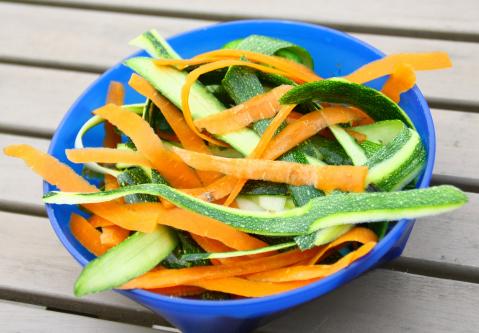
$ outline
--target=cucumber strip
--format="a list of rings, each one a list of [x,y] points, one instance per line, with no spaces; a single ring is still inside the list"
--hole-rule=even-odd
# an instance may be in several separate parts
[[[336,225],[389,220],[397,220],[403,218],[414,218],[429,215],[433,215],[449,211],[464,205],[468,200],[466,195],[456,187],[446,185],[429,188],[394,192],[355,193],[341,193],[313,198],[304,206],[276,213],[258,212],[247,212],[237,209],[218,205],[202,201],[178,190],[162,184],[146,184],[126,187],[106,192],[88,193],[50,192],[45,195],[43,199],[45,203],[65,204],[79,204],[105,202],[119,198],[129,194],[143,193],[160,196],[165,199],[180,207],[221,221],[245,232],[267,235],[299,235],[311,233],[317,230]]]
[[[406,127],[404,123],[400,120],[391,120],[379,121],[372,124],[360,126],[353,127],[350,129],[363,134],[367,136],[367,140],[375,143],[384,145],[390,142]]]
[[[74,148],[79,149],[84,148],[83,140],[83,136],[92,128],[104,122],[104,119],[98,116],[93,116],[84,123],[77,133],[74,142]],[[105,167],[98,164],[89,162],[90,163],[84,163],[84,166],[90,170],[97,172],[101,174],[108,174],[112,176],[117,177],[120,173],[120,171]],[[135,113],[140,114],[143,112],[144,104],[132,104],[121,106],[125,109]]]
[[[230,258],[235,257],[246,256],[270,252],[278,250],[292,247],[296,246],[296,242],[290,242],[278,244],[256,249],[251,250],[239,251],[223,252],[211,253],[195,253],[183,255],[181,258],[182,260],[189,261],[209,259],[215,259]]]
[[[333,125],[328,127],[329,128],[337,140],[341,145],[351,159],[354,165],[364,165],[368,160],[366,155],[364,151],[355,140],[355,139],[350,136],[343,128],[337,125]]]
[[[129,45],[135,46],[148,52],[151,56],[155,58],[174,59],[179,59],[180,57],[176,52],[166,41],[154,28],[138,36],[129,42]]]
[[[336,78],[322,80],[303,84],[292,89],[285,94],[280,100],[282,104],[298,104],[318,100],[322,102],[345,104],[357,107],[365,112],[377,121],[383,120],[398,119],[402,121],[410,127],[415,128],[408,115],[393,101],[381,92],[363,85],[350,82],[344,79]]]
[[[125,64],[144,78],[169,100],[179,108],[181,109],[181,91],[185,81],[187,73],[183,72],[171,67],[161,66],[156,66],[153,59],[144,57],[137,57],[126,60]],[[190,95],[190,106],[193,119],[202,118],[222,111],[226,109],[201,83],[197,82],[192,87]],[[246,128],[238,131],[218,136],[218,138],[228,143],[234,148],[244,155],[248,155],[253,151],[260,139],[255,132]]]
[[[381,148],[377,153],[372,156],[366,164],[369,168],[367,179],[367,183],[372,183],[384,190],[386,189],[396,189],[403,185],[403,186],[416,177],[424,165],[425,161],[425,152],[420,138],[416,131],[410,129],[405,127],[391,142]]]
[[[348,224],[344,224],[321,229],[316,232],[311,234],[298,236],[294,238],[295,242],[301,250],[305,250],[317,246],[323,245],[331,242],[335,240],[353,228],[355,226]]]
[[[145,233],[137,232],[101,256],[90,262],[83,270],[75,283],[74,292],[76,296],[83,296],[89,294],[112,289],[120,286],[132,279],[145,273],[153,268],[165,258],[176,247],[177,239],[174,234],[166,227],[160,225],[151,233]]]
[[[242,195],[281,195],[285,196],[288,195],[288,191],[287,186],[283,184],[264,181],[252,180],[248,180],[244,186],[241,192]]]
[[[264,212],[265,210],[256,202],[250,198],[246,196],[239,196],[236,198],[236,202],[239,208],[240,209],[246,211],[253,211]]]
[[[366,140],[358,144],[362,148],[368,159],[370,158],[380,150],[383,146],[381,144]]]
[[[316,148],[322,156],[321,160],[330,165],[352,165],[352,162],[350,158],[346,153],[340,144],[335,140],[330,140],[318,135],[311,138],[311,142]]]

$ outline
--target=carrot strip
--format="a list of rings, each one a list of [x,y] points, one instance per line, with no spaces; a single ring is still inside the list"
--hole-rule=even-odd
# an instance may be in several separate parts
[[[178,208],[166,209],[160,204],[156,203],[139,203],[127,205],[140,214],[149,214],[158,213],[157,224],[166,225],[198,235],[217,240],[231,248],[238,250],[246,250],[260,248],[268,245],[266,243],[228,225],[206,216]]]
[[[313,258],[309,262],[310,265],[312,265],[323,259],[325,254],[330,250],[349,242],[357,242],[365,244],[371,242],[377,242],[377,236],[374,232],[369,229],[361,227],[356,227],[351,230],[334,241],[318,248],[317,252]]]
[[[202,186],[195,172],[186,165],[174,154],[165,148],[160,138],[154,132],[148,123],[136,114],[123,110],[119,107],[110,104],[106,106],[98,109],[93,112],[93,113],[109,121],[117,127],[129,137],[133,141],[139,152],[143,154],[151,163],[167,180],[173,187],[195,187]]]
[[[367,242],[356,250],[339,259],[336,263],[329,265],[300,265],[283,268],[255,274],[248,276],[247,278],[255,281],[268,282],[272,283],[273,282],[285,282],[303,280],[309,281],[312,279],[317,279],[326,277],[335,273],[349,265],[367,254],[373,249],[377,242]]]
[[[192,233],[191,236],[195,241],[204,251],[213,253],[218,252],[224,252],[235,251],[231,248],[216,240],[210,238],[197,235]],[[237,257],[233,257],[231,258],[215,259],[211,259],[211,261],[214,265],[231,263],[235,263],[239,262],[243,260],[243,258]]]
[[[90,162],[103,163],[122,163],[142,166],[150,168],[152,167],[152,163],[139,152],[130,150],[107,148],[84,148],[80,149],[69,149],[65,150],[68,159],[75,163],[86,163]]]
[[[331,125],[350,122],[356,120],[361,119],[362,113],[357,112],[357,109],[338,106],[333,107],[327,107],[323,109],[311,112],[303,116],[295,122],[290,124],[285,128],[272,140],[264,157],[264,159],[273,160],[282,155],[300,143],[316,134],[321,130]]]
[[[194,124],[200,129],[204,129],[213,134],[223,134],[239,130],[259,120],[274,117],[281,107],[279,101],[280,97],[292,88],[292,86],[286,85],[281,85],[263,94],[256,96],[241,104],[239,104],[227,110],[194,121]],[[184,147],[190,150],[194,150],[186,147]]]
[[[171,296],[181,297],[198,295],[205,291],[204,290],[204,289],[199,287],[193,286],[188,286],[180,285],[182,286],[178,286],[162,288],[152,289],[148,290],[148,291],[164,295]]]
[[[253,281],[242,278],[232,277],[227,278],[210,280],[202,280],[191,282],[188,284],[209,290],[222,292],[247,297],[261,297],[278,294],[279,293],[289,291],[306,285],[315,281],[316,280],[300,281],[296,281],[281,283],[273,283],[269,282]]]
[[[365,166],[316,166],[290,162],[252,159],[246,159],[226,158],[198,153],[185,150],[177,147],[173,147],[173,151],[186,163],[195,169],[221,172],[225,174],[240,178],[263,180],[289,184],[298,186],[305,185],[313,185],[317,188],[326,191],[331,191],[335,189],[346,191],[359,192],[364,191],[366,175],[369,169]]]
[[[119,185],[117,180],[114,176],[107,174],[104,175],[104,180],[105,190],[113,190],[119,188]]]
[[[302,252],[298,250],[294,250],[267,257],[248,260],[239,263],[211,266],[198,266],[189,268],[177,269],[168,269],[156,271],[152,271],[130,281],[121,287],[121,289],[143,288],[148,289],[169,287],[179,285],[186,285],[190,284],[194,281],[199,281],[226,278],[236,276],[246,275],[288,266],[309,258],[313,255],[314,251],[308,250]]]
[[[125,93],[123,85],[119,82],[111,81],[109,86],[106,100],[106,104],[112,103],[119,106],[123,104],[124,96]],[[106,121],[104,124],[105,135],[104,140],[104,147],[115,148],[117,144],[121,142],[121,137],[115,130],[113,125]]]
[[[102,232],[100,238],[101,243],[109,248],[117,245],[127,238],[129,235],[129,230],[127,230],[115,225],[111,226],[108,226],[102,227]]]
[[[234,187],[237,181],[237,178],[230,176],[223,176],[223,177],[208,185],[204,187],[188,189],[182,189],[182,191],[199,199],[209,202],[214,202],[223,198],[230,194]]]
[[[212,57],[229,57],[237,59],[247,58],[248,61],[258,62],[266,65],[275,67],[287,73],[295,73],[301,81],[307,82],[321,80],[321,77],[320,77],[307,67],[287,59],[275,56],[270,56],[245,50],[224,49],[207,52],[199,55],[193,58],[193,60],[200,59],[208,59]]]
[[[285,120],[290,112],[294,109],[295,105],[287,105],[282,107],[280,111],[271,122],[263,134],[260,140],[257,145],[253,151],[248,157],[249,159],[262,157],[271,140],[275,134],[277,130]],[[241,191],[244,185],[247,181],[247,179],[239,179],[234,188],[223,205],[227,206],[231,205]]]
[[[304,115],[300,113],[292,111],[288,116],[286,119],[287,124],[289,124],[299,119]]]
[[[367,136],[365,134],[352,130],[348,128],[347,127],[346,132],[356,140],[361,143],[367,140]]]
[[[89,217],[88,222],[95,228],[97,228],[109,226],[115,225],[114,224],[107,220],[96,215],[93,215]]]
[[[402,53],[390,55],[378,60],[369,63],[361,67],[345,77],[344,78],[352,82],[360,83],[364,83],[383,76],[391,74],[394,72],[395,68],[398,64],[408,64],[415,70],[430,70],[450,68],[452,65],[451,61],[447,53],[443,52],[433,52],[429,53]]]
[[[101,238],[101,233],[92,226],[86,219],[81,216],[76,214],[72,214],[70,220],[70,229],[74,237],[89,251],[97,256],[100,256],[108,250],[108,247],[101,243],[100,236]]]
[[[99,190],[73,171],[70,167],[60,162],[53,157],[34,148],[28,145],[12,145],[4,148],[4,152],[8,156],[20,158],[36,173],[52,185],[57,186],[60,190],[70,192],[98,192]],[[125,229],[147,232],[152,232],[155,228],[158,217],[158,213],[152,212],[148,214],[138,214],[130,210],[128,205],[122,205],[115,202],[106,202],[98,204],[88,204],[83,206],[93,213]]]
[[[294,76],[273,68],[239,60],[222,60],[201,66],[189,73],[187,76],[181,92],[181,101],[184,117],[189,127],[199,136],[205,140],[215,144],[223,144],[219,141],[199,132],[195,125],[194,125],[189,104],[189,96],[191,88],[198,78],[202,75],[209,72],[226,67],[233,66],[241,66],[253,68],[264,72],[288,76]],[[159,60],[155,60],[157,64]]]
[[[166,131],[157,130],[156,133],[161,139],[166,140],[172,142],[176,142],[180,143],[180,142],[177,136]]]
[[[395,102],[398,103],[400,99],[400,95],[410,89],[415,85],[416,81],[416,76],[413,67],[410,65],[401,63],[396,66],[394,71],[386,82],[381,91]]]
[[[164,97],[147,81],[141,77],[133,73],[129,81],[129,85],[138,92],[152,101],[159,109],[164,116],[166,120],[173,130],[184,148],[191,150],[208,154],[212,154],[211,153],[204,141],[193,132],[187,124],[183,115],[169,100]],[[206,172],[198,172],[198,175],[203,182],[204,183],[209,184],[221,176],[221,174],[212,172]]]

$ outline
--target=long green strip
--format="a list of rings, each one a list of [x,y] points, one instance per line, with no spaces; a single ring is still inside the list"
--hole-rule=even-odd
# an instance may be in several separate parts
[[[243,256],[247,256],[256,254],[265,253],[278,250],[292,247],[296,246],[296,242],[290,242],[286,243],[278,244],[257,249],[242,251],[221,252],[213,253],[198,253],[186,254],[181,257],[182,260],[189,261],[209,259],[217,259],[237,257]]]
[[[419,189],[396,192],[354,193],[344,193],[314,198],[304,206],[281,212],[275,213],[249,212],[205,202],[165,185],[159,184],[147,184],[126,187],[106,192],[88,193],[50,192],[44,196],[44,203],[67,204],[74,204],[97,203],[113,200],[129,194],[143,193],[160,196],[180,207],[216,219],[245,232],[267,235],[299,235],[311,233],[320,229],[336,225],[389,220],[397,220],[403,218],[414,218],[429,215],[433,215],[449,211],[464,205],[467,201],[467,196],[454,186],[445,185],[426,189]]]

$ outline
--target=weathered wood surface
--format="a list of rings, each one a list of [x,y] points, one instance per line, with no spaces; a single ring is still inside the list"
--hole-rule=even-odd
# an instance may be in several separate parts
[[[232,19],[257,18],[280,18],[312,22],[337,27],[343,29],[365,31],[382,34],[386,33],[395,34],[412,34],[431,37],[451,38],[472,40],[476,41],[479,33],[479,24],[477,20],[478,4],[476,0],[463,0],[453,3],[444,0],[422,1],[407,0],[393,3],[371,0],[356,1],[352,0],[326,1],[298,0],[293,3],[270,0],[263,0],[255,1],[253,6],[241,2],[214,0],[197,0],[193,1],[183,0],[139,0],[132,2],[126,2],[111,0],[35,0],[27,2],[42,3],[115,11],[134,12],[155,15],[163,15],[207,18],[227,20]]]
[[[262,332],[295,332],[299,333],[314,332],[399,332],[444,333],[455,332],[470,333],[477,332],[477,321],[479,317],[479,311],[477,307],[479,300],[479,284],[440,279],[398,272],[375,270],[337,290],[310,303],[301,307],[261,329]]]
[[[0,313],[1,331],[4,333],[22,333],[26,332],[45,333],[61,333],[65,332],[76,333],[92,332],[93,333],[164,333],[166,331],[127,324],[64,313],[52,311],[36,307],[29,306],[19,303],[0,301]]]
[[[466,329],[473,321],[475,311],[464,311],[468,309],[473,310],[479,296],[479,285],[420,276],[378,269],[340,289],[291,313],[259,331],[274,332],[291,332],[293,323],[298,326],[296,332],[312,332],[321,324],[325,331],[346,331],[352,327],[358,327],[358,331],[364,331],[369,327],[375,331],[391,329],[398,326],[398,322],[404,320],[404,327],[419,332],[421,327],[427,328],[426,332],[440,332],[452,329],[461,321]],[[0,296],[25,301],[24,295],[31,295],[28,301],[38,304],[45,304],[51,307],[61,307],[73,311],[110,318],[113,313],[121,313],[128,321],[135,317],[151,318],[145,309],[112,293],[105,293],[78,299],[72,295],[72,284],[80,268],[62,247],[48,224],[48,219],[0,212],[0,222],[2,226],[0,237],[0,267],[11,274],[0,274]],[[408,247],[414,254],[415,242],[411,242]],[[434,240],[442,236],[437,234],[432,236]],[[347,312],[349,320],[342,320]],[[36,283],[31,283],[34,274]],[[473,256],[473,248],[468,256]],[[469,230],[472,234],[478,230]],[[34,239],[26,235],[35,235]],[[456,221],[461,228],[461,221]],[[149,323],[146,319],[142,324]],[[447,313],[448,319],[444,318]]]
[[[3,42],[3,46],[0,50],[0,59],[23,62],[27,60],[34,63],[81,68],[88,70],[100,70],[108,68],[133,52],[133,48],[126,44],[133,37],[147,29],[154,27],[164,36],[170,36],[177,33],[214,23],[214,21],[147,16],[38,6],[33,11],[31,6],[0,3],[0,19],[3,27],[0,31],[0,38]],[[479,105],[479,99],[475,88],[479,83],[479,64],[474,56],[479,53],[479,44],[474,43],[424,39],[407,37],[382,36],[366,34],[352,34],[388,53],[395,52],[416,52],[442,50],[449,53],[454,63],[454,69],[419,74],[419,84],[425,95],[434,101],[446,101],[453,104]],[[26,26],[23,22],[30,22]],[[31,33],[34,28],[35,34]],[[30,52],[34,49],[35,53]]]
[[[259,0],[252,6],[242,3],[208,0],[140,0],[133,2],[106,0],[23,0],[1,2],[0,57],[0,128],[0,147],[13,143],[28,143],[44,150],[48,147],[48,140],[66,111],[76,98],[101,72],[135,50],[126,44],[134,36],[151,27],[167,36],[232,18],[287,18],[318,23],[344,29],[387,53],[441,50],[450,52],[455,68],[445,71],[418,74],[419,85],[432,105],[437,135],[436,181],[456,177],[472,184],[479,184],[479,153],[474,144],[479,128],[479,78],[479,67],[476,56],[479,52],[479,1],[467,0],[452,3],[442,0],[420,2],[405,0],[399,4],[373,1],[322,1],[300,0],[293,6],[287,3]],[[259,330],[263,332],[394,332],[401,331],[424,332],[475,332],[479,315],[479,284],[466,282],[479,282],[479,225],[476,218],[479,213],[479,194],[469,192],[470,203],[462,209],[445,215],[420,219],[417,223],[402,257],[390,266],[424,275],[409,274],[387,269],[378,269],[327,295],[295,310]],[[46,217],[32,216],[42,214],[40,180],[19,161],[0,155],[0,298],[23,303],[0,303],[0,331],[13,332],[96,332],[150,332],[147,328],[85,317],[80,314],[145,326],[166,323],[146,309],[114,293],[104,293],[78,299],[73,296],[72,285],[81,268],[57,240]],[[44,306],[78,314],[74,315],[44,310]],[[25,303],[37,304],[41,307],[25,307]],[[14,2],[42,4],[34,6]],[[479,186],[471,186],[477,193]]]

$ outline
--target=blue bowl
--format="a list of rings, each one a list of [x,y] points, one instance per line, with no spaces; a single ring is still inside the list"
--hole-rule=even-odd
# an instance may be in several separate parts
[[[149,308],[175,325],[185,332],[243,332],[251,330],[269,319],[273,315],[316,298],[337,288],[379,264],[399,256],[403,250],[413,226],[414,220],[402,220],[394,225],[384,239],[366,256],[344,269],[331,276],[301,288],[274,296],[252,299],[224,301],[205,301],[167,297],[141,290],[117,291],[129,298]],[[383,57],[383,53],[371,46],[349,35],[327,28],[315,25],[294,22],[266,20],[251,20],[217,24],[175,36],[168,40],[181,56],[187,58],[203,52],[219,48],[228,41],[254,34],[260,34],[284,39],[302,46],[310,51],[314,59],[316,72],[322,77],[342,76],[371,61]],[[68,162],[64,153],[65,149],[72,148],[75,136],[80,127],[91,115],[91,111],[103,104],[109,82],[114,80],[126,83],[132,71],[119,63],[95,81],[73,105],[60,124],[54,136],[48,152],[73,167],[77,172],[81,172],[80,166]],[[416,127],[427,149],[427,165],[418,183],[418,187],[427,187],[431,178],[435,154],[435,137],[433,123],[427,103],[417,87],[402,95],[400,105],[409,115]],[[69,230],[68,221],[71,212],[78,209],[65,205],[47,205],[46,209],[54,230],[65,247],[82,266],[86,264],[94,257],[76,241]],[[101,144],[102,138],[101,128],[92,132],[87,139],[87,145],[93,146]],[[142,102],[142,97],[129,88],[126,94],[126,103]],[[382,87],[383,79],[369,83],[376,88]],[[45,193],[55,188],[45,182],[44,187]],[[134,55],[145,55],[144,51]]]

